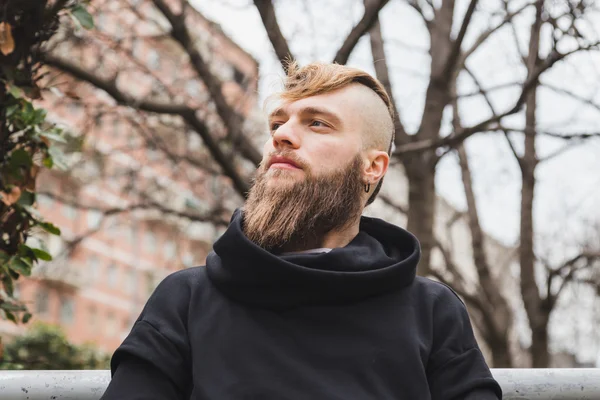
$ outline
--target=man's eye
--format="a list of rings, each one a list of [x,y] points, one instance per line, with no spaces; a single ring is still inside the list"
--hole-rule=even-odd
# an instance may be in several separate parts
[[[311,123],[311,126],[325,127],[328,126],[324,123],[320,121],[319,121],[316,120]],[[316,125],[317,124],[319,125]]]
[[[280,123],[272,123],[270,126],[271,131],[274,131],[278,129],[282,124]]]

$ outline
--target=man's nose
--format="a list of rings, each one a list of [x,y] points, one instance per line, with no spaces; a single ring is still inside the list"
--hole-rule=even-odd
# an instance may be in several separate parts
[[[280,126],[274,131],[272,135],[273,141],[273,146],[276,148],[289,147],[295,149],[299,148],[301,141],[299,133],[298,135],[298,130],[291,121],[287,121],[287,122]]]

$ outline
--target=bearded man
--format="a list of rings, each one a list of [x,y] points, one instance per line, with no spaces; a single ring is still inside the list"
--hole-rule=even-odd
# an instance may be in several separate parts
[[[112,380],[102,399],[187,399],[210,400],[269,399],[277,400],[501,399],[501,389],[493,378],[477,345],[465,306],[449,287],[415,275],[420,253],[418,240],[409,232],[378,219],[361,216],[363,209],[374,200],[388,167],[394,128],[391,101],[380,83],[365,72],[344,66],[314,63],[301,68],[292,63],[282,90],[269,114],[270,133],[254,183],[243,209],[236,211],[226,232],[216,241],[204,267],[191,268],[171,274],[156,288],[130,333],[111,358]]]

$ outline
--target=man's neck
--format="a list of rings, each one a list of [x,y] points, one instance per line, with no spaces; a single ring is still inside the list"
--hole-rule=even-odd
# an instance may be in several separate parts
[[[344,247],[350,243],[359,233],[359,229],[360,219],[358,219],[352,223],[345,226],[345,227],[328,232],[320,238],[316,237],[311,240],[308,240],[300,242],[293,241],[286,244],[280,251],[287,253],[292,252],[299,252],[317,248],[327,248],[331,249]]]

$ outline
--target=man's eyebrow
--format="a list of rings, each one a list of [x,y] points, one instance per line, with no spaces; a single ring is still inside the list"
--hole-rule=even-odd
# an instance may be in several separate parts
[[[279,107],[275,109],[268,115],[269,119],[275,117],[280,117],[287,116],[287,114],[283,108]]]
[[[321,115],[329,119],[332,123],[337,124],[341,124],[341,118],[334,113],[324,108],[317,107],[313,106],[311,106],[300,109],[299,114],[317,115]],[[288,113],[280,106],[272,111],[269,115],[269,119],[280,117],[287,117]]]
[[[332,122],[332,123],[337,124],[341,124],[341,118],[337,116],[337,114],[324,108],[310,106],[305,108],[304,108],[299,112],[302,114],[316,115],[320,115],[324,116]]]

